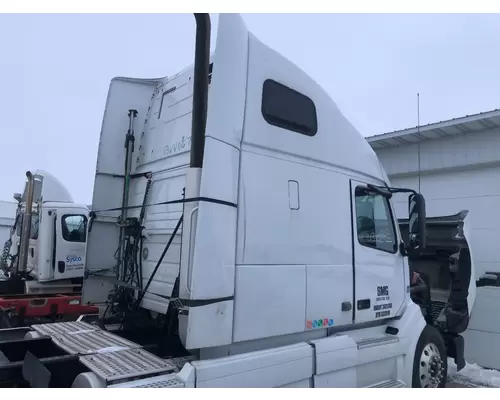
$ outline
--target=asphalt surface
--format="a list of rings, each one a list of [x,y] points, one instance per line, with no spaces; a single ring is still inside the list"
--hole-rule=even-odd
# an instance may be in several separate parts
[[[446,384],[446,388],[470,388],[475,386],[470,386],[463,384],[453,382],[449,382]]]
[[[448,381],[446,385],[446,388],[492,388],[494,387],[462,376],[460,375],[453,375],[448,377]]]

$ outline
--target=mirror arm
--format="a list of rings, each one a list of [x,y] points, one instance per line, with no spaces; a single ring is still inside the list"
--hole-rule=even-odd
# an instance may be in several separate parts
[[[402,256],[408,256],[408,250],[407,245],[403,242],[405,241],[401,241],[399,245],[399,250]]]
[[[368,190],[380,195],[388,199],[392,198],[392,194],[389,190],[388,192],[388,188],[381,186],[379,186],[368,184],[367,187]]]
[[[92,210],[89,214],[88,226],[87,230],[89,234],[91,233],[95,217],[96,217],[96,213],[93,211]]]
[[[410,193],[416,195],[418,194],[418,192],[412,189],[402,188],[398,188],[386,186],[380,186],[368,184],[368,188],[375,191],[380,194],[389,192],[390,194],[399,193]]]
[[[392,193],[410,193],[417,196],[418,192],[412,189],[398,188],[389,187],[388,190]]]

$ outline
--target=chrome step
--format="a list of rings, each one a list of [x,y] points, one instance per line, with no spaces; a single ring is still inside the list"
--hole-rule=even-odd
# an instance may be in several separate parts
[[[184,383],[173,375],[168,375],[166,376],[158,376],[134,381],[130,381],[113,385],[109,385],[108,388],[183,388],[185,387]]]
[[[371,338],[363,339],[359,341],[357,341],[357,346],[359,350],[394,343],[400,342],[398,338],[392,335],[386,335],[386,336]]]
[[[386,380],[370,386],[367,386],[367,388],[405,388],[406,384],[404,382],[397,380]]]

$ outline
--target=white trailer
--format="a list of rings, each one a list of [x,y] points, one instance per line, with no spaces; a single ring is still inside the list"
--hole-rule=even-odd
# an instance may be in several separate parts
[[[0,365],[0,370],[13,378],[17,370],[31,386],[93,387],[444,387],[449,355],[463,366],[463,342],[460,333],[469,312],[468,294],[461,293],[450,305],[460,305],[458,322],[453,307],[446,310],[443,325],[430,319],[426,294],[411,300],[408,252],[415,261],[426,248],[425,202],[420,194],[401,188],[391,188],[380,162],[364,138],[346,120],[328,94],[303,71],[248,32],[240,15],[220,15],[215,53],[210,56],[210,20],[208,14],[195,14],[197,24],[195,64],[174,76],[158,79],[114,78],[110,85],[101,132],[86,253],[88,273],[83,286],[83,302],[99,306],[98,325],[85,322],[34,325],[22,342],[0,341],[0,349],[9,362]],[[428,246],[441,239],[468,272],[458,285],[475,288],[462,215],[454,218],[430,221]],[[405,239],[400,232],[390,198],[397,192],[406,192],[410,216]],[[15,360],[25,360],[22,372]]]

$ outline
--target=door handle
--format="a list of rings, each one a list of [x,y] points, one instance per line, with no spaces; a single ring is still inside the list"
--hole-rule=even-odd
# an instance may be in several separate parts
[[[58,272],[62,274],[63,273],[65,272],[65,262],[63,261],[58,261]]]
[[[347,301],[342,303],[341,309],[343,312],[346,311],[351,311],[352,307],[352,306],[351,302]]]
[[[357,309],[359,310],[363,310],[368,309],[371,307],[371,303],[370,299],[363,299],[357,301]]]

